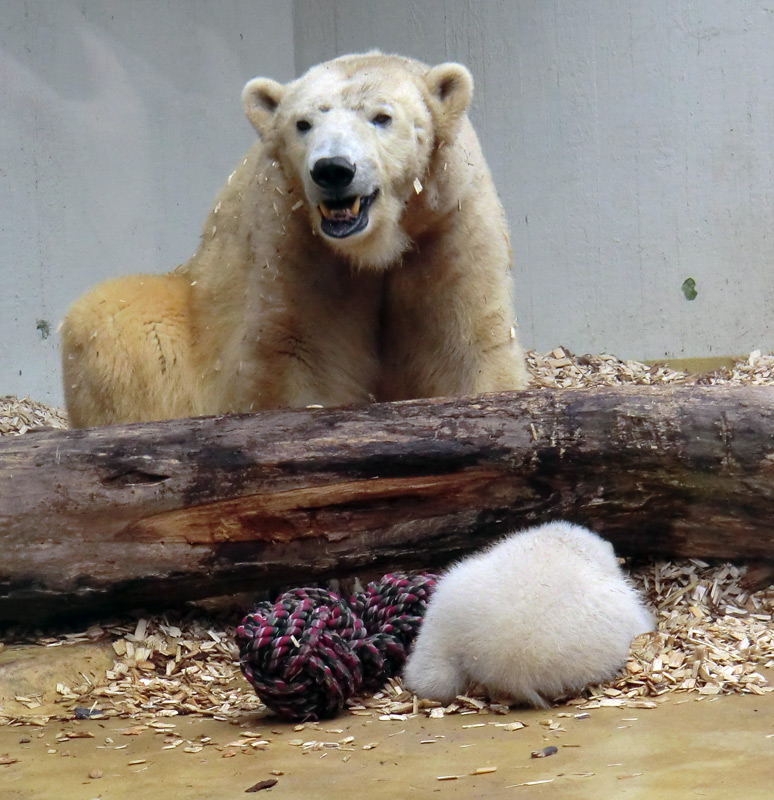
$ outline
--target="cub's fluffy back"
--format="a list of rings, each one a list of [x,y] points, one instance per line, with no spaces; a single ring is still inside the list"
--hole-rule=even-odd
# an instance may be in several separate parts
[[[536,705],[545,705],[543,699],[582,689],[585,685],[611,677],[624,665],[633,637],[653,629],[653,620],[623,576],[610,544],[584,528],[558,521],[511,536],[483,552],[457,564],[438,583],[405,674],[407,686],[418,693],[448,702],[472,680],[486,687],[492,695],[504,695]]]

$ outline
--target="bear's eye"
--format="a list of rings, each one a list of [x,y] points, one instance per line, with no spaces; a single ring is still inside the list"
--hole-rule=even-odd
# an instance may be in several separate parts
[[[296,126],[298,131],[303,133],[309,131],[312,126],[309,120],[301,119],[296,122]]]
[[[385,127],[389,125],[392,121],[392,117],[390,115],[383,113],[379,113],[372,118],[371,122],[375,125],[381,127]]]

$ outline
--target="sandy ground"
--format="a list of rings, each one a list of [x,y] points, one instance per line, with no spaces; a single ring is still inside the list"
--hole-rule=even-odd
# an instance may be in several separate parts
[[[259,782],[277,780],[274,785],[254,793],[282,798],[394,799],[412,797],[509,798],[639,798],[714,798],[718,800],[771,798],[774,793],[774,695],[671,699],[652,710],[600,708],[587,713],[569,706],[540,711],[513,709],[509,715],[457,715],[439,719],[420,717],[392,721],[346,715],[327,722],[295,726],[266,716],[246,715],[236,723],[189,717],[168,717],[159,727],[120,718],[51,722],[41,727],[0,725],[0,796],[5,800],[64,798],[68,800],[133,800],[140,798],[219,800],[242,797]],[[531,754],[553,744],[558,751],[549,757],[533,758]],[[249,733],[256,747],[238,747]],[[509,723],[524,722],[523,729]]]

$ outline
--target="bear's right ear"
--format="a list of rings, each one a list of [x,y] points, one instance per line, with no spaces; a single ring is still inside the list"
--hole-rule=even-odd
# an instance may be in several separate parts
[[[278,82],[268,78],[255,78],[246,84],[242,93],[242,102],[245,113],[260,136],[263,132],[279,106],[284,90],[284,86]]]

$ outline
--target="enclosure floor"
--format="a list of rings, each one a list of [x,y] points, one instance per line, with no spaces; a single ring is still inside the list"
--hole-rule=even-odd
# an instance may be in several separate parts
[[[244,797],[247,789],[279,772],[276,785],[264,792],[276,798],[326,798],[367,800],[438,797],[483,798],[638,798],[714,798],[718,800],[772,798],[774,775],[774,695],[666,702],[655,710],[597,709],[587,719],[557,717],[560,712],[578,713],[577,709],[559,708],[548,711],[514,711],[508,716],[453,716],[442,719],[418,718],[389,722],[361,717],[343,717],[300,732],[273,719],[244,719],[251,731],[262,731],[271,742],[268,749],[224,757],[224,747],[245,728],[211,719],[174,718],[178,733],[190,740],[211,737],[202,751],[188,754],[180,747],[163,751],[163,736],[150,730],[127,736],[132,720],[49,723],[45,728],[0,726],[0,753],[18,761],[0,768],[3,800],[66,798],[75,800],[157,798],[165,800],[226,800]],[[354,735],[354,751],[316,750],[305,752],[289,740],[335,741]],[[61,731],[90,730],[96,737],[56,742]],[[533,759],[530,753],[553,743],[559,748],[555,756]],[[528,724],[523,730],[507,731],[492,724],[516,721]],[[555,736],[543,723],[550,719],[567,729]],[[498,767],[495,772],[473,776],[469,774],[482,767]],[[460,776],[455,780],[438,781],[438,776]],[[552,779],[551,783],[517,785]],[[97,769],[103,777],[89,778]],[[364,751],[363,744],[377,744]]]

